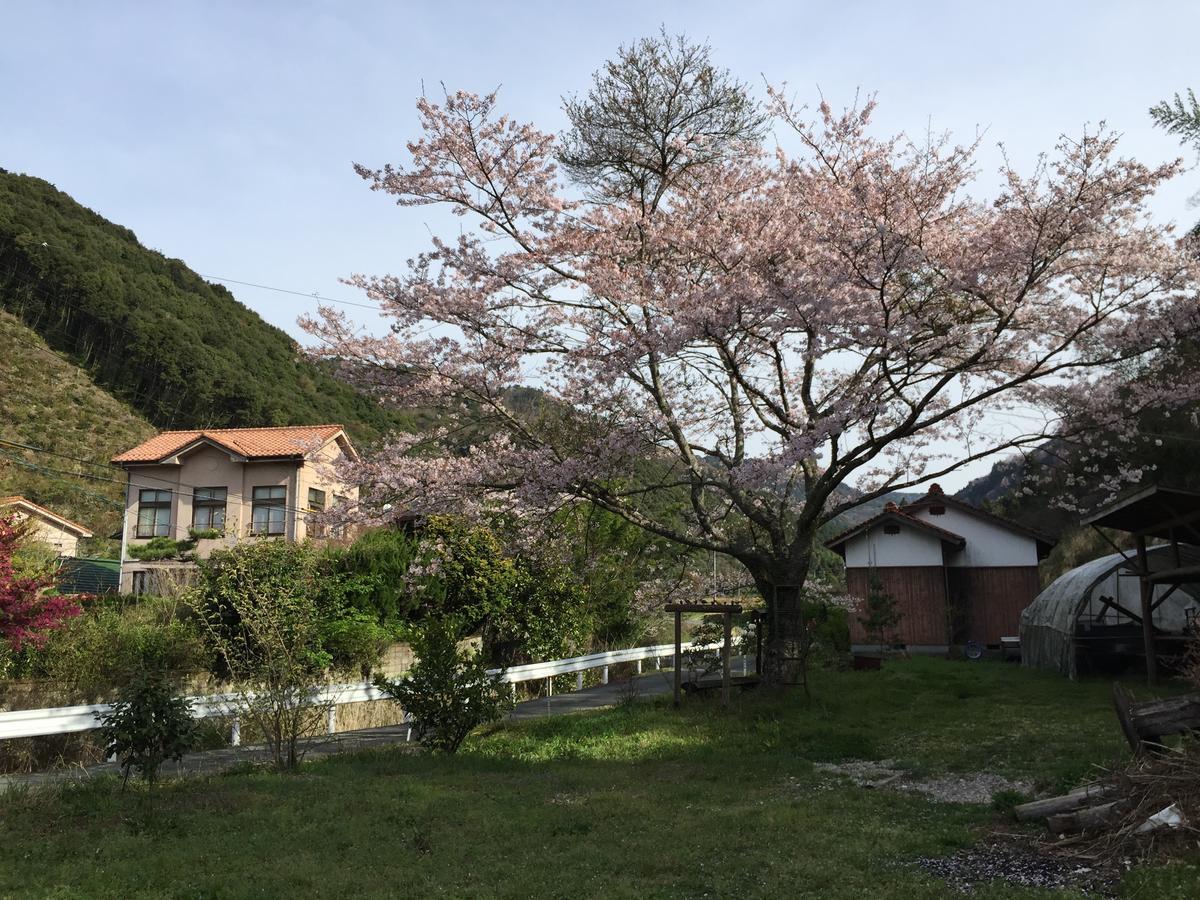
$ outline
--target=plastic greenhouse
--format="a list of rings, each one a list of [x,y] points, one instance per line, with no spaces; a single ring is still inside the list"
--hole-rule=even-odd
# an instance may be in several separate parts
[[[1022,613],[1020,631],[1023,666],[1056,670],[1074,679],[1077,675],[1118,669],[1136,661],[1144,662],[1140,610],[1140,585],[1136,556],[1114,553],[1069,570],[1044,589]],[[1200,579],[1191,582],[1152,585],[1152,619],[1157,645],[1168,655],[1181,653],[1190,624],[1200,616]],[[1180,544],[1177,549],[1169,544],[1148,548],[1148,563],[1152,573],[1200,564],[1200,548]]]

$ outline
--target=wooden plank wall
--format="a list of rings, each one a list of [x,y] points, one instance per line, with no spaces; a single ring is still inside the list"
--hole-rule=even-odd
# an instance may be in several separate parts
[[[1037,567],[992,567],[948,568],[951,595],[963,603],[963,633],[956,636],[956,643],[973,640],[985,645],[998,645],[1001,637],[1018,635],[1021,613],[1039,593],[1039,580]]]
[[[922,567],[879,567],[874,570],[887,590],[896,600],[902,617],[898,629],[900,642],[910,645],[948,645],[946,605],[946,570],[939,566]],[[864,598],[868,595],[871,570],[864,568],[847,568],[847,591],[853,596]],[[853,643],[866,643],[866,636],[856,614],[852,612],[850,616],[851,639]]]

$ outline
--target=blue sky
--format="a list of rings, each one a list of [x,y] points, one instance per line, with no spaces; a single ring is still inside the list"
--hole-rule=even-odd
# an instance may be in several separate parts
[[[620,44],[665,27],[712,43],[717,60],[753,84],[788,82],[800,99],[816,98],[818,87],[836,107],[851,101],[857,88],[878,93],[880,129],[921,134],[930,126],[967,140],[983,129],[982,169],[990,175],[999,164],[997,141],[1025,168],[1062,133],[1104,120],[1126,135],[1124,150],[1151,163],[1191,153],[1149,123],[1147,107],[1178,90],[1200,85],[1193,41],[1200,30],[1200,4],[1192,2],[820,3],[801,2],[526,3],[8,2],[2,10],[6,36],[0,51],[0,166],[46,178],[104,216],[133,229],[145,244],[184,260],[199,273],[360,300],[338,277],[398,270],[447,219],[427,210],[399,209],[367,189],[350,168],[354,160],[373,165],[405,159],[404,143],[417,135],[413,101],[425,85],[486,91],[500,84],[502,107],[547,129],[561,129],[560,95],[586,89],[590,73]],[[236,296],[272,322],[296,334],[295,318],[313,307],[303,298],[230,284]],[[1190,225],[1199,213],[1186,200],[1200,185],[1200,173],[1189,173],[1155,199],[1155,215]]]

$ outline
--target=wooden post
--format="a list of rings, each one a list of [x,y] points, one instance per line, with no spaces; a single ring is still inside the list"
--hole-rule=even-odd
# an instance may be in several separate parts
[[[764,617],[760,613],[756,618],[756,653],[755,674],[761,677],[763,673],[763,625]]]
[[[681,659],[682,632],[681,611],[676,610],[674,614],[675,618],[674,625],[675,646],[674,673],[673,681],[674,697],[674,706],[679,707],[681,703],[682,680]]]
[[[723,705],[728,706],[730,701],[731,677],[732,626],[732,613],[726,611],[723,617],[724,631],[724,642],[722,654],[722,697]]]
[[[1144,646],[1146,657],[1146,672],[1148,684],[1155,685],[1157,678],[1157,666],[1152,616],[1152,599],[1153,589],[1149,579],[1150,575],[1145,534],[1137,534],[1136,539],[1139,573],[1141,615]]]

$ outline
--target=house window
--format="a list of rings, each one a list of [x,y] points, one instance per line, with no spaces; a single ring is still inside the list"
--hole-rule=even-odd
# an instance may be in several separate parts
[[[946,511],[945,505],[931,505],[929,508],[929,512],[931,516],[936,515],[944,515]]]
[[[287,486],[268,486],[264,487],[254,487],[252,491],[252,508],[251,535],[283,535],[285,531],[286,499]]]
[[[136,537],[141,538],[150,538],[170,535],[171,492],[167,490],[140,490],[139,497]]]
[[[315,488],[309,488],[307,510],[308,514],[318,514],[324,511],[326,507],[326,492]],[[325,528],[320,522],[315,522],[310,525],[308,531],[309,535],[315,538],[320,538],[325,536]]]
[[[886,534],[892,535],[899,534],[901,530],[899,525],[894,523],[889,523],[884,525],[883,531]]]
[[[227,498],[227,488],[221,487],[196,488],[194,492],[193,507],[193,528],[200,530],[223,530],[225,526]]]

